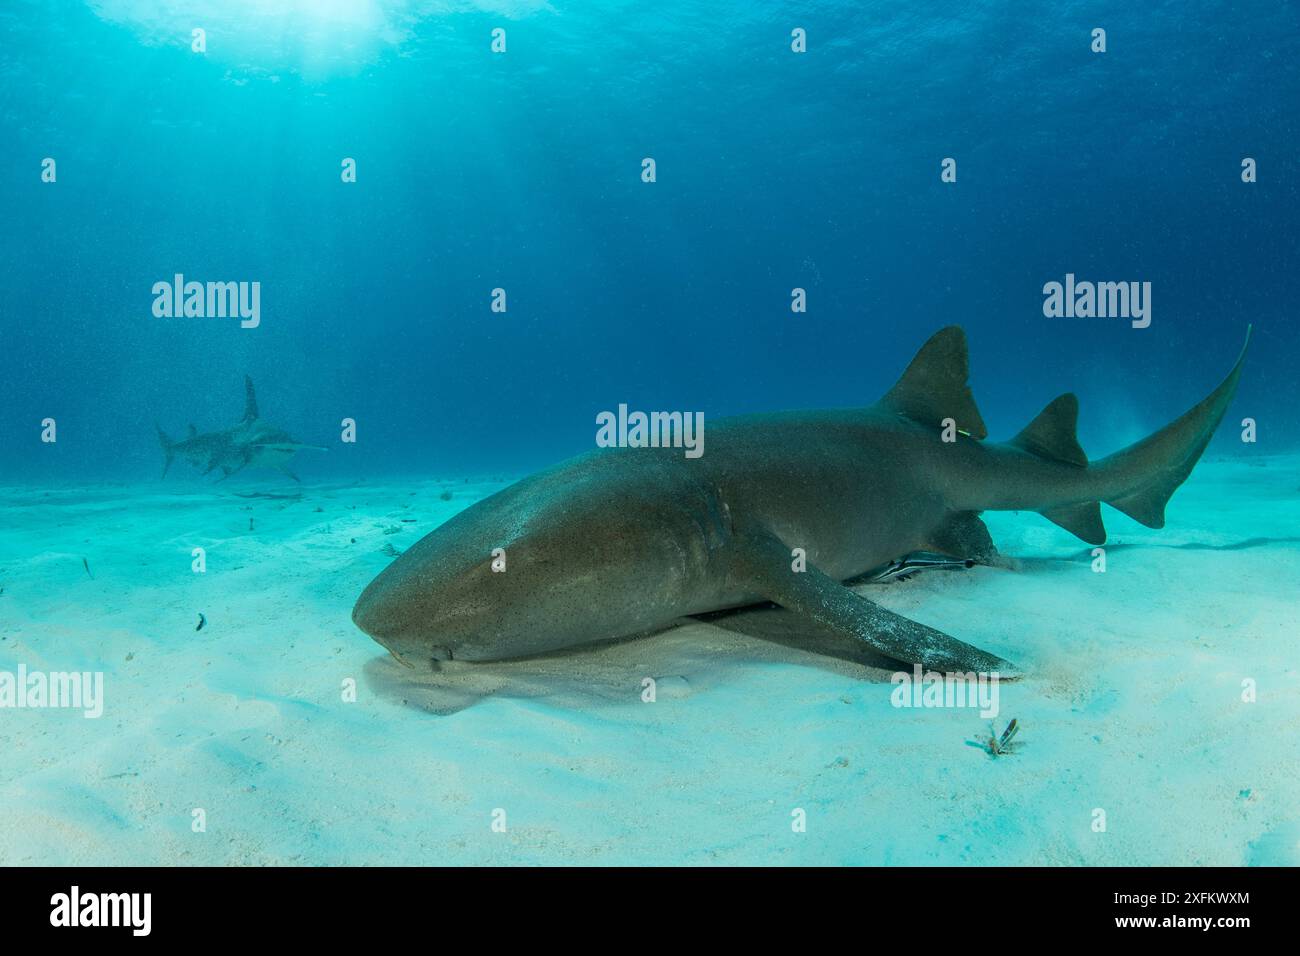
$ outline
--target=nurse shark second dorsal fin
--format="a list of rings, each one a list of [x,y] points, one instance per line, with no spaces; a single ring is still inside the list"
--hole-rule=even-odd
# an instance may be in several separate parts
[[[935,333],[920,349],[899,380],[878,403],[916,422],[941,430],[945,419],[952,419],[960,431],[978,439],[986,438],[987,430],[968,385],[969,367],[966,339],[963,330],[957,326],[948,326]]]
[[[1017,435],[1008,444],[1041,458],[1086,467],[1088,460],[1077,439],[1078,399],[1073,393],[1065,393],[1052,401]]]
[[[243,420],[245,422],[252,421],[258,418],[258,409],[254,387],[251,377],[245,375],[246,397],[246,405]]]

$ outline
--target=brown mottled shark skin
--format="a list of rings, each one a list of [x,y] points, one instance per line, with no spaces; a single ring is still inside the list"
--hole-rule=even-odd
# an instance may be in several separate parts
[[[355,604],[353,621],[405,665],[430,667],[443,660],[489,661],[516,658],[663,629],[683,617],[771,601],[826,633],[861,642],[888,658],[943,672],[1018,673],[1013,664],[934,629],[889,611],[841,584],[907,553],[923,550],[984,560],[996,552],[979,513],[986,510],[1034,510],[1093,545],[1106,541],[1099,505],[1102,500],[1151,528],[1163,527],[1165,504],[1202,454],[1236,390],[1246,347],[1226,379],[1203,401],[1152,436],[1091,464],[1076,440],[1077,399],[1070,393],[1057,398],[1008,443],[985,442],[986,428],[969,390],[965,333],[955,325],[938,331],[920,350],[896,385],[875,405],[860,409],[786,412],[723,419],[709,427],[705,455],[689,460],[679,448],[621,448],[591,452],[529,477],[471,506],[420,540],[372,581]],[[494,548],[504,551],[505,571],[492,571]],[[806,553],[806,570],[795,571],[794,548]]]

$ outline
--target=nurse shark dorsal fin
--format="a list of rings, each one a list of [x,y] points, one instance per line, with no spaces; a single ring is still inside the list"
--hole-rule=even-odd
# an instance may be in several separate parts
[[[941,430],[945,419],[952,419],[959,430],[979,440],[987,437],[987,430],[968,385],[969,369],[967,346],[963,330],[957,326],[948,326],[935,333],[921,348],[893,388],[878,403],[916,422]]]
[[[245,375],[246,397],[246,405],[243,420],[245,422],[256,420],[259,416],[257,402],[254,387],[250,376]]]
[[[1077,439],[1078,399],[1073,393],[1066,393],[1053,400],[1017,435],[1008,444],[1041,458],[1086,467],[1088,460]]]

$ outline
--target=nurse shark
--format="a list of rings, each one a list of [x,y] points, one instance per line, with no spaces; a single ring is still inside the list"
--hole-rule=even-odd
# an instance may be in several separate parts
[[[723,419],[709,428],[709,453],[695,460],[669,448],[602,448],[537,473],[467,508],[412,546],[365,587],[354,608],[353,621],[404,665],[436,669],[440,660],[488,661],[530,657],[581,645],[652,633],[691,617],[768,602],[781,606],[793,632],[801,629],[870,649],[883,657],[941,672],[1020,673],[1010,662],[881,606],[842,584],[917,552],[986,564],[997,552],[979,513],[990,510],[1034,510],[1091,545],[1105,543],[1100,501],[1152,528],[1163,528],[1165,505],[1201,456],[1238,387],[1246,345],[1225,380],[1201,402],[1156,433],[1110,456],[1090,463],[1076,439],[1078,400],[1069,392],[1051,401],[1020,433],[1004,443],[991,443],[968,384],[968,357],[964,331],[951,325],[927,340],[897,383],[876,404],[859,409],[795,411]]]

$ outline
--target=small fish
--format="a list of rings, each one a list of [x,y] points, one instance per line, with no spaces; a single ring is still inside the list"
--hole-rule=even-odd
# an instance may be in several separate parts
[[[1012,742],[1019,730],[1018,719],[1012,719],[1000,736],[997,734],[995,726],[990,722],[990,728],[991,734],[987,742],[987,749],[993,757],[1009,754]]]
[[[198,624],[195,629],[196,632],[202,630],[206,623],[206,618],[200,611],[199,616],[199,620]]]
[[[975,561],[968,558],[955,558],[945,555],[929,552],[917,552],[902,558],[898,559],[868,574],[869,579],[873,582],[887,582],[897,580],[905,580],[922,571],[941,569],[946,570],[959,570],[973,568]]]
[[[94,581],[94,577],[89,568],[87,559],[83,557],[83,567],[90,578]]]

